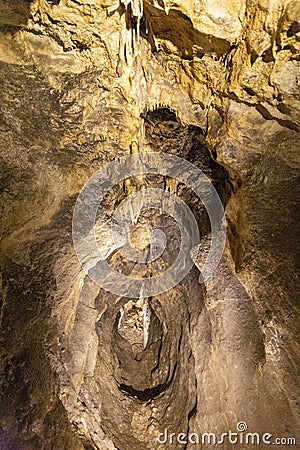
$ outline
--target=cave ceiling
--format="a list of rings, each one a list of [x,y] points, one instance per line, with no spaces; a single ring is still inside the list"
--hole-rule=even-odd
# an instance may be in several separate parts
[[[238,433],[239,442],[223,437],[218,449],[268,448],[279,439],[274,448],[298,448],[300,440],[299,243],[300,1],[296,0],[47,0],[0,0],[0,251],[1,275],[0,450],[141,450],[211,448],[208,432],[221,439],[222,433]],[[253,445],[243,442],[247,431],[258,434]]]

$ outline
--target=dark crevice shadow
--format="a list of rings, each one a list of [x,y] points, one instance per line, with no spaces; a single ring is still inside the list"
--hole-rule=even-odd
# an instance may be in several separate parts
[[[195,29],[190,18],[177,9],[170,9],[168,14],[163,10],[157,8],[145,2],[144,5],[144,19],[142,22],[141,31],[142,37],[148,40],[151,45],[153,51],[158,50],[155,45],[154,38],[170,41],[177,49],[183,59],[192,59],[195,54],[194,45],[198,54],[213,53],[219,58],[230,50],[230,44],[226,40],[202,33]]]
[[[170,379],[165,383],[160,384],[152,388],[143,390],[144,391],[134,389],[132,386],[129,386],[124,384],[120,384],[118,385],[120,390],[127,393],[128,395],[132,397],[136,397],[138,399],[143,402],[147,401],[152,400],[157,397],[162,393],[168,388],[170,387],[174,380],[177,368],[178,368],[178,364],[177,361],[174,365],[171,375]]]
[[[10,29],[22,27],[26,26],[30,17],[31,17],[30,6],[33,0],[0,0],[0,28],[5,30],[6,28],[9,32]]]
[[[213,53],[218,59],[230,51],[230,43],[226,40],[202,33],[194,28],[192,21],[187,15],[176,9],[170,9],[168,14],[162,9],[157,8],[147,2],[144,2],[144,12],[140,22],[140,35],[149,42],[153,53],[157,53],[160,49],[157,46],[156,38],[166,41],[170,41],[177,49],[182,59],[192,60],[194,56],[202,57],[206,53]],[[138,25],[138,18],[134,16],[130,3],[126,9],[122,5],[108,15],[118,12],[120,16],[125,14],[126,28],[132,30],[132,39],[137,35]]]

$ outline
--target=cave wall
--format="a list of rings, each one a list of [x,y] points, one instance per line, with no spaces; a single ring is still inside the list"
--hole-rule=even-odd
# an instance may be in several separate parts
[[[236,424],[244,420],[251,431],[271,433],[275,436],[299,437],[299,339],[297,207],[299,196],[299,26],[300,2],[280,0],[236,1],[127,2],[71,0],[0,1],[1,261],[2,272],[1,307],[1,422],[0,443],[4,449],[96,449],[183,448],[176,444],[159,445],[155,437],[166,428],[175,433],[236,431]],[[200,167],[214,184],[222,199],[227,221],[227,241],[224,255],[212,277],[203,284],[198,284],[199,263],[179,285],[139,306],[103,290],[86,276],[74,252],[72,240],[72,216],[77,195],[90,177],[110,160],[139,151],[142,142],[143,150],[175,154]],[[139,312],[146,308],[151,317],[146,347],[132,340],[140,334],[122,332],[121,311],[134,317],[129,324],[139,324]],[[203,207],[175,182],[169,187],[190,206],[200,226],[203,246],[209,231]],[[140,187],[142,180],[134,179],[115,188],[102,214],[111,214],[115,204]],[[171,220],[154,215],[145,219],[165,229],[167,236],[175,237],[165,257],[167,265],[176,252],[178,230]],[[145,180],[150,186],[167,188],[160,177]],[[143,276],[143,267],[128,265],[123,270]],[[118,268],[121,262],[113,253],[110,262]],[[105,222],[99,222],[105,246]]]

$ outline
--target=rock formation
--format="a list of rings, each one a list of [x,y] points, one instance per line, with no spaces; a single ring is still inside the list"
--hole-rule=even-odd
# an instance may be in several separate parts
[[[229,430],[243,436],[243,421],[251,432],[283,439],[274,448],[287,448],[284,439],[300,439],[299,380],[299,315],[298,263],[299,137],[300,107],[299,98],[300,2],[296,0],[180,0],[8,0],[0,0],[1,255],[1,391],[0,448],[7,450],[140,450],[210,448],[208,441],[195,446],[196,435],[213,432],[218,438]],[[193,163],[211,180],[222,202],[227,220],[227,238],[223,257],[211,278],[199,284],[202,260],[210,244],[210,222],[202,202],[185,186],[174,178],[161,175],[134,176],[115,185],[98,212],[95,228],[101,254],[117,272],[140,279],[170,268],[180,246],[180,231],[173,216],[134,205],[130,222],[132,241],[137,252],[149,251],[152,229],[163,230],[167,249],[155,259],[137,263],[124,258],[109,239],[114,210],[127,197],[145,187],[171,192],[189,206],[198,224],[201,241],[194,258],[196,264],[179,284],[160,294],[149,297],[118,296],[98,286],[83,269],[75,253],[72,238],[72,218],[77,196],[90,177],[106,164],[126,155],[161,151]],[[223,449],[244,449],[246,444],[226,441],[219,447]],[[166,431],[175,434],[174,442],[159,443],[158,436]],[[180,432],[193,438],[181,444],[177,438]],[[270,448],[262,440],[256,449]],[[157,248],[164,242],[158,233]]]

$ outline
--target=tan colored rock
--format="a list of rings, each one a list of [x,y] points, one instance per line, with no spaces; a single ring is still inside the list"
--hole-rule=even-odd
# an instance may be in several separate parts
[[[297,216],[299,165],[299,1],[273,0],[248,1],[238,0],[153,1],[77,0],[0,1],[0,38],[1,228],[2,304],[0,313],[2,337],[1,390],[1,437],[4,447],[26,450],[160,449],[157,436],[166,429],[175,433],[225,432],[246,421],[249,431],[298,438],[300,429],[299,408],[299,319],[297,265]],[[141,175],[118,184],[105,200],[94,228],[102,256],[118,271],[139,279],[169,270],[180,246],[180,232],[171,216],[143,211],[143,202],[133,203],[128,213],[135,250],[147,251],[153,227],[164,230],[169,247],[154,261],[131,261],[120,253],[124,236],[112,240],[111,216],[118,204],[139,189],[153,187],[175,194],[190,207],[200,227],[201,243],[195,266],[181,283],[164,293],[147,299],[113,295],[94,284],[77,261],[72,241],[72,216],[77,196],[89,178],[109,161],[143,151],[165,152],[186,159],[204,171],[221,195],[227,219],[226,251],[211,279],[199,285],[199,269],[209,250],[209,220],[200,201],[183,184],[171,177]],[[94,270],[98,255],[87,255],[87,270]],[[168,442],[166,449],[176,448]]]

